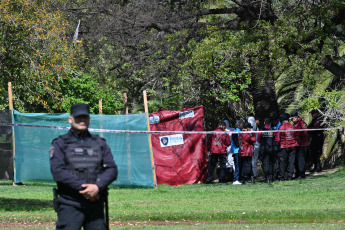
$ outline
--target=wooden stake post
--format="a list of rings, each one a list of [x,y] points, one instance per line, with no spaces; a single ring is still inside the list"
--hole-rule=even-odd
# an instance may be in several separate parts
[[[127,93],[125,92],[123,92],[123,98],[124,102],[125,114],[128,115],[128,110],[127,97]]]
[[[8,87],[9,105],[9,109],[11,113],[11,118],[13,124],[14,122],[14,118],[13,105],[13,101],[12,86],[11,82],[8,82]],[[13,168],[14,176],[13,174],[14,180],[13,178],[13,183],[14,187],[16,185],[14,181],[15,181],[16,170],[15,155],[15,139],[14,130],[14,126],[12,126],[12,147],[13,151],[12,155],[13,157]]]
[[[153,173],[154,185],[154,187],[157,187],[156,177],[155,170],[153,154],[151,138],[151,134],[148,135],[149,140],[149,144],[151,157],[151,161]],[[148,113],[148,109],[147,96],[146,91],[147,90],[143,91],[144,103],[145,110],[147,121],[148,131],[150,131],[150,126]]]

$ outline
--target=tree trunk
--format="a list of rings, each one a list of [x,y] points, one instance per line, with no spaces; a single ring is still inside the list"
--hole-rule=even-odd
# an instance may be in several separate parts
[[[277,102],[277,98],[275,88],[274,81],[270,79],[265,79],[261,78],[261,79],[254,75],[252,78],[251,89],[251,93],[253,97],[253,102],[255,114],[257,116],[262,120],[266,117],[271,116],[275,113],[279,113],[279,107]]]

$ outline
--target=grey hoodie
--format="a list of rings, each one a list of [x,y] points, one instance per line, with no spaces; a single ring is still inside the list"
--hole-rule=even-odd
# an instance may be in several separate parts
[[[255,118],[253,116],[249,116],[251,117],[248,117],[248,121],[252,126],[254,131],[259,131],[259,128],[257,127]],[[258,133],[255,133],[256,137],[256,142],[254,144],[254,148],[259,148],[260,146],[260,144],[257,139],[258,139],[257,136],[258,138]]]

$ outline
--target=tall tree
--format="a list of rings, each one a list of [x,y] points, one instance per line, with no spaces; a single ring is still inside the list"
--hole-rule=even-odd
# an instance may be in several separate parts
[[[230,34],[243,33],[242,47],[236,47],[237,52],[245,56],[243,69],[251,76],[251,84],[248,91],[251,92],[255,113],[260,115],[270,113],[278,110],[276,99],[274,84],[277,78],[287,71],[291,65],[296,66],[296,71],[291,73],[298,75],[304,79],[311,79],[317,71],[328,70],[337,77],[342,77],[343,69],[337,62],[337,58],[332,55],[334,50],[344,39],[343,33],[344,19],[344,4],[339,0],[326,1],[318,0],[313,1],[303,0],[260,1],[248,0],[218,1],[175,1],[161,0],[121,1],[96,0],[92,1],[72,1],[60,8],[71,16],[76,23],[80,18],[83,22],[79,33],[84,39],[84,43],[89,57],[98,57],[92,60],[98,65],[89,62],[92,70],[98,69],[110,76],[123,87],[130,89],[129,96],[135,101],[142,89],[150,89],[153,96],[175,98],[176,93],[182,94],[178,98],[182,99],[182,105],[187,105],[191,100],[185,103],[183,95],[188,92],[196,92],[203,88],[203,95],[213,95],[211,102],[219,101],[219,95],[215,94],[215,89],[226,87],[223,83],[216,86],[208,84],[205,80],[205,73],[195,71],[189,76],[191,68],[181,69],[182,64],[196,58],[196,54],[193,50],[209,40],[208,26],[212,26],[219,31],[226,31]],[[212,76],[222,78],[213,71],[207,70],[208,78]],[[239,74],[234,65],[227,65],[234,69],[234,73]],[[203,102],[201,96],[193,103]],[[225,37],[219,42],[228,42]],[[186,86],[181,86],[182,80]],[[167,89],[167,93],[161,89]]]
[[[80,47],[68,45],[65,35],[65,29],[66,23],[59,12],[49,12],[42,1],[34,0],[2,0],[0,3],[0,74],[1,78],[0,97],[0,109],[4,109],[8,106],[7,97],[7,82],[12,82],[14,94],[14,107],[22,112],[29,111],[62,111],[63,95],[60,94],[61,90],[60,85],[61,81],[66,78],[69,72],[76,67],[76,58],[81,58]]]

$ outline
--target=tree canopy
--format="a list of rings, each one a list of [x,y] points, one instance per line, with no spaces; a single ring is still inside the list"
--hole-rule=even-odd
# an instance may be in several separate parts
[[[40,1],[6,1],[1,2],[2,22],[2,31],[12,31],[21,36],[11,36],[9,32],[2,32],[1,49],[1,73],[7,81],[15,81],[17,105],[25,110],[34,106],[34,110],[61,111],[67,109],[69,104],[79,100],[95,103],[98,94],[81,94],[77,92],[83,79],[95,79],[87,85],[108,93],[104,96],[116,103],[109,107],[109,112],[122,110],[121,91],[127,91],[132,112],[140,110],[143,89],[148,91],[150,111],[154,111],[160,107],[171,109],[204,105],[206,112],[206,123],[212,125],[214,118],[234,120],[252,114],[263,116],[285,111],[308,111],[313,108],[325,108],[331,105],[332,97],[342,97],[344,72],[344,20],[345,4],[340,0],[323,1],[293,0],[260,1],[246,0],[207,1],[161,0],[94,0],[90,1],[80,0],[65,1],[61,0],[51,0],[44,4]],[[71,42],[79,20],[78,42]],[[6,99],[3,86],[2,103]],[[51,37],[43,39],[42,35]]]

